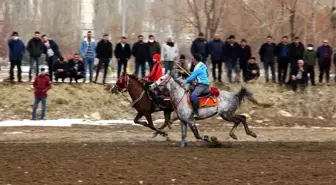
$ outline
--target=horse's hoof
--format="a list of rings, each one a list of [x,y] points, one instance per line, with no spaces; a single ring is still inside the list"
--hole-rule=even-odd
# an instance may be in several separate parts
[[[234,134],[230,134],[230,137],[236,140],[238,139],[236,135]]]
[[[167,137],[168,135],[168,133],[164,132],[163,131],[161,135],[164,137]]]
[[[210,138],[212,142],[218,142],[218,139],[215,137],[213,136]]]
[[[152,136],[153,138],[158,137],[156,136],[160,133],[156,132],[152,134],[154,135]]]
[[[180,147],[183,148],[187,146],[187,143],[186,142],[182,140],[180,144]]]
[[[171,129],[172,122],[169,122],[167,126],[168,126],[169,129]]]
[[[205,135],[203,137],[202,135],[202,140],[205,141],[209,142],[209,136]]]
[[[257,136],[254,132],[250,132],[249,135],[255,138],[257,138]]]

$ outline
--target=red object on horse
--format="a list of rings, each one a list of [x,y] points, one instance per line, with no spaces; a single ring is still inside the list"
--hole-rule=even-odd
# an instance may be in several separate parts
[[[213,86],[209,89],[211,90],[211,94],[215,96],[216,97],[218,97],[220,95],[220,91],[215,87]]]

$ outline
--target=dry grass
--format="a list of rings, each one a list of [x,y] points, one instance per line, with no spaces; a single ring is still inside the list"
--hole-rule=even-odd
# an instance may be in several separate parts
[[[105,91],[103,85],[87,84],[75,84],[71,85],[67,84],[57,84],[52,87],[48,94],[47,105],[47,119],[70,118],[84,118],[84,115],[90,115],[98,111],[103,119],[118,119],[123,118],[132,119],[135,111],[129,107],[127,101],[118,95],[114,95]],[[16,84],[16,85],[1,83],[0,88],[1,99],[0,106],[0,120],[25,119],[30,119],[33,103],[33,92],[29,84]]]
[[[261,120],[270,119],[273,124],[279,123],[281,125],[311,125],[334,126],[336,122],[332,117],[336,115],[336,88],[334,85],[330,86],[322,85],[324,86],[309,87],[306,93],[293,93],[292,91],[274,84],[265,84],[261,81],[253,84],[245,84],[255,95],[260,101],[267,102],[275,102],[274,106],[266,109],[258,107],[247,101],[245,101],[238,111],[240,113],[248,113],[254,120]],[[72,118],[83,118],[96,112],[100,113],[102,119],[133,119],[136,113],[136,111],[130,107],[128,102],[120,95],[114,95],[105,91],[103,85],[89,84],[58,84],[53,86],[52,90],[48,93],[47,108],[47,119]],[[33,102],[33,93],[29,84],[13,84],[0,83],[0,120],[30,119]],[[285,118],[281,117],[276,113],[282,110],[286,111],[294,116],[291,118]],[[218,86],[219,88],[234,91],[239,90],[240,85],[233,85],[228,88],[227,86]],[[155,118],[162,117],[162,113],[157,113]],[[315,118],[322,116],[324,120]],[[262,124],[268,124],[267,121]]]

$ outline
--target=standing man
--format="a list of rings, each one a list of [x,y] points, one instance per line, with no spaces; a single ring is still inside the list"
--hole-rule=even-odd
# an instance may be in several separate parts
[[[239,54],[238,56],[239,58],[240,70],[242,70],[243,74],[243,78],[244,80],[247,76],[246,69],[247,68],[248,62],[252,56],[251,49],[251,48],[248,44],[247,46],[247,42],[244,38],[243,40],[242,38],[241,43],[239,50]]]
[[[154,64],[153,61],[153,59],[154,54],[161,54],[161,48],[159,42],[156,41],[154,36],[153,35],[149,35],[149,39],[147,44],[148,46],[149,55],[148,58],[149,56],[148,62],[150,69],[151,72]]]
[[[194,57],[196,54],[200,54],[202,57],[202,61],[205,65],[206,64],[207,58],[209,54],[208,51],[208,43],[206,39],[205,40],[204,35],[201,31],[201,33],[199,33],[198,38],[195,39],[192,43],[191,49],[191,53]]]
[[[81,41],[80,48],[80,54],[84,61],[84,71],[83,78],[84,78],[83,82],[85,83],[86,79],[86,73],[88,67],[89,69],[90,76],[89,79],[91,84],[93,76],[94,59],[96,55],[96,43],[92,37],[92,32],[90,31],[87,32],[87,37],[83,40]]]
[[[16,65],[18,69],[17,74],[18,78],[18,82],[22,82],[22,78],[21,73],[22,73],[21,69],[21,65],[24,53],[25,53],[25,47],[23,41],[19,39],[19,35],[18,32],[13,32],[12,34],[12,38],[8,40],[9,53],[10,65],[10,80],[13,84],[14,82],[14,68]]]
[[[113,48],[112,44],[109,40],[109,38],[108,34],[105,34],[104,33],[103,38],[97,45],[96,51],[97,55],[97,57],[99,60],[96,76],[94,83],[97,83],[97,81],[99,74],[100,69],[102,65],[104,65],[104,69],[103,84],[105,84],[106,78],[109,62],[111,60],[113,51],[112,52]]]
[[[213,40],[209,43],[209,47],[208,47],[212,62],[212,73],[214,81],[216,82],[218,78],[218,82],[222,83],[221,74],[222,76],[222,65],[224,57],[224,47],[225,47],[224,43],[220,38],[220,34],[215,34],[214,36],[214,40]],[[218,66],[218,76],[216,76],[216,69]]]
[[[141,68],[141,72],[142,78],[144,78],[146,73],[146,62],[148,59],[148,45],[144,42],[143,41],[144,38],[143,35],[139,35],[138,38],[138,42],[137,42],[133,45],[132,52],[132,53],[135,58],[135,75],[137,75],[138,77],[139,71],[140,66]]]
[[[178,58],[178,48],[176,42],[175,44],[172,37],[168,37],[167,42],[163,44],[162,49],[162,53],[163,59],[165,63],[165,74],[169,71],[173,70],[173,69],[175,62]]]
[[[232,34],[229,38],[229,42],[226,46],[225,44],[225,55],[227,72],[229,82],[232,83],[232,70],[235,70],[236,77],[235,78],[235,82],[239,82],[240,80],[240,69],[238,61],[238,57],[240,45],[239,44],[235,42],[235,36],[233,35]]]
[[[322,83],[324,74],[325,74],[326,78],[326,82],[329,83],[330,73],[331,60],[332,54],[332,47],[329,45],[328,40],[323,40],[323,44],[317,49],[317,55],[320,72],[319,77],[319,83]]]
[[[121,69],[123,66],[123,72],[125,72],[126,74],[127,65],[129,58],[130,60],[131,55],[131,51],[130,44],[127,43],[127,38],[123,36],[122,38],[121,36],[121,41],[116,45],[115,52],[115,57],[117,58],[118,62],[118,68],[117,77],[119,77],[121,73]]]
[[[46,61],[48,65],[48,70],[51,82],[52,80],[53,82],[53,73],[52,75],[53,70],[53,66],[56,60],[57,61],[61,56],[58,45],[56,43],[54,40],[49,40],[47,36],[48,35],[42,35],[42,40],[44,44],[44,52],[46,56]]]
[[[289,52],[289,43],[287,35],[282,38],[282,42],[277,45],[277,53],[278,71],[278,82],[281,86],[285,82],[288,68],[288,64],[290,63]]]
[[[312,44],[308,44],[307,49],[304,54],[304,58],[305,66],[307,74],[309,74],[309,77],[312,85],[315,86],[315,67],[317,59],[317,55]]]
[[[30,60],[29,77],[29,83],[32,79],[32,71],[34,66],[34,62],[36,62],[36,69],[35,67],[36,76],[40,75],[39,74],[40,57],[44,50],[44,46],[41,39],[40,34],[40,32],[36,31],[35,34],[34,38],[30,39],[27,46],[27,49],[30,55]]]
[[[41,73],[35,79],[33,84],[34,92],[35,97],[33,110],[32,115],[32,120],[36,120],[36,111],[38,107],[39,102],[42,102],[42,107],[41,120],[43,120],[45,116],[46,109],[47,91],[51,89],[51,82],[49,76],[45,74],[45,69],[43,68],[41,68]]]
[[[295,37],[294,40],[294,42],[290,44],[289,49],[289,56],[291,64],[291,69],[296,69],[298,64],[298,60],[302,60],[304,55],[305,50],[305,46],[300,42],[300,38],[299,37]],[[288,84],[292,84],[291,83],[292,78],[290,76],[288,83]]]
[[[268,71],[270,67],[270,69],[272,74],[272,82],[275,83],[276,83],[275,72],[275,63],[276,49],[276,45],[273,41],[273,38],[270,36],[269,35],[266,39],[266,41],[261,47],[259,51],[260,58],[264,65],[265,75],[266,83],[270,82],[269,81],[269,75]]]

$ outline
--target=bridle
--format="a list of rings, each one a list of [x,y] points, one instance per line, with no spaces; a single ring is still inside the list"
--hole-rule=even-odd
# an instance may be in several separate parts
[[[175,110],[177,110],[177,106],[181,103],[184,97],[187,93],[187,91],[184,92],[184,94],[179,100],[175,106],[173,103],[173,102],[171,94],[175,92],[174,91],[178,88],[176,87],[170,91],[172,91],[173,92],[169,93],[170,100],[172,104],[173,105]],[[159,86],[164,86],[171,80],[172,76],[170,75],[169,74],[167,78],[166,78],[161,82],[159,82],[161,83],[157,85]],[[175,111],[177,115],[177,117],[179,117],[178,113],[176,112],[178,111]]]
[[[115,86],[118,90],[125,98],[129,102],[131,107],[132,107],[142,99],[145,93],[145,91],[143,90],[140,96],[134,101],[133,102],[128,99],[124,94],[125,91],[126,93],[128,88],[129,82],[129,78],[127,74],[125,74],[125,75],[119,78]],[[123,88],[118,85],[119,82],[121,82],[124,87]],[[111,87],[110,91],[112,91],[113,87]]]

